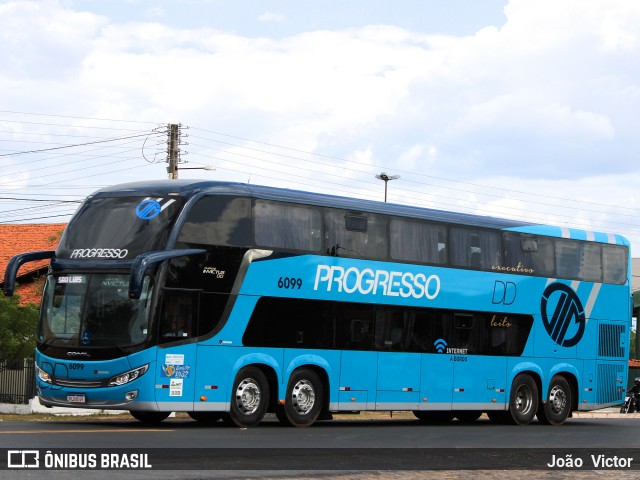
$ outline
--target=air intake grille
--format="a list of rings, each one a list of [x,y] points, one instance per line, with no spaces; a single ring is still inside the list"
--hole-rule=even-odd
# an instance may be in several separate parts
[[[605,364],[599,364],[597,374],[597,403],[606,405],[618,402],[624,398],[624,390],[620,391],[622,378],[626,367],[624,364],[613,364],[607,363]]]
[[[625,332],[625,325],[604,324],[600,324],[599,333],[599,338],[598,357],[606,357],[625,358],[624,347],[622,341],[622,336]]]

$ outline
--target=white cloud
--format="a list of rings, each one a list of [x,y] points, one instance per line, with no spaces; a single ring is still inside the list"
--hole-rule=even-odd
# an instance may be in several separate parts
[[[462,204],[474,210],[521,216],[538,209],[536,217],[570,223],[572,212],[558,215],[558,207],[544,207],[540,198],[501,193],[502,198],[482,196],[479,188],[469,187],[470,192],[457,192],[441,178],[603,203],[611,206],[575,217],[596,227],[616,213],[616,204],[637,206],[638,171],[640,88],[639,42],[640,3],[626,0],[511,0],[505,11],[506,23],[500,27],[489,26],[467,37],[418,34],[393,25],[314,31],[284,37],[247,37],[211,29],[175,29],[162,24],[161,10],[156,10],[156,23],[115,23],[106,18],[60,6],[57,2],[11,2],[0,5],[0,38],[5,46],[0,53],[0,89],[16,93],[2,100],[0,108],[131,120],[172,121],[327,155],[324,181],[319,173],[298,172],[313,181],[331,183],[340,174],[350,181],[359,174],[343,169],[336,157],[355,161],[364,172],[361,178],[376,188],[372,175],[382,165],[391,174],[403,169],[402,179],[393,185],[394,193],[406,189],[404,201],[432,201],[437,208]],[[286,14],[267,12],[259,18],[275,27],[286,19]],[[638,219],[618,222],[621,229],[634,229]],[[421,190],[409,184],[411,179],[431,183]],[[247,163],[263,169],[263,164],[245,158]]]
[[[258,17],[258,21],[270,23],[271,22],[277,23],[285,21],[286,17],[286,16],[280,13],[268,12],[266,12],[262,14]]]

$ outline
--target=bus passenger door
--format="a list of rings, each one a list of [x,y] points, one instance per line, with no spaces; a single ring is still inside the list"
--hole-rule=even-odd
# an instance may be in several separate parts
[[[158,334],[159,341],[156,366],[156,401],[160,411],[192,411],[194,402],[196,356],[197,352],[196,343],[191,340],[198,335],[194,330],[197,326],[197,292],[189,292],[169,290],[165,290],[163,295]]]

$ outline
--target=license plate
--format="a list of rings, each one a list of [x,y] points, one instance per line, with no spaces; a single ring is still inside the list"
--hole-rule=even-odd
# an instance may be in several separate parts
[[[85,403],[85,395],[83,394],[69,394],[67,397],[67,401],[71,403]]]

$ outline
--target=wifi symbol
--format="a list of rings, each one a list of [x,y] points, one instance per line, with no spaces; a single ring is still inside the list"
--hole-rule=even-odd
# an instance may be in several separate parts
[[[439,339],[434,342],[434,345],[438,353],[443,353],[447,345],[447,342],[443,339]]]

